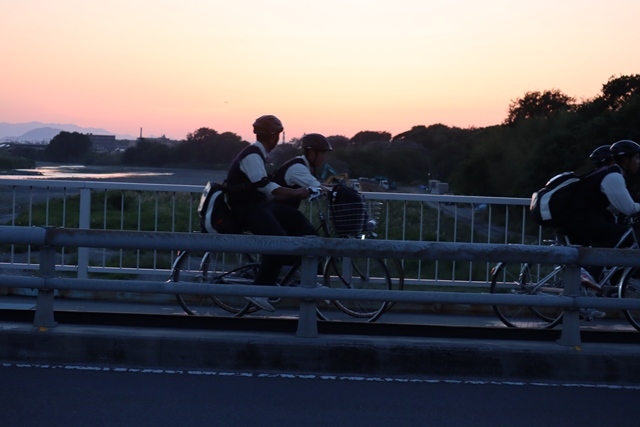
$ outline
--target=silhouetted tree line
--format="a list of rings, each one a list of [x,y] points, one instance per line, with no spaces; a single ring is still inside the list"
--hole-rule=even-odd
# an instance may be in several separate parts
[[[541,186],[553,175],[568,170],[584,173],[592,168],[588,156],[596,147],[624,139],[631,139],[640,143],[640,75],[612,77],[603,85],[601,93],[591,99],[578,102],[556,90],[541,92],[530,92],[510,104],[507,118],[502,125],[475,130],[466,141],[459,143],[466,155],[452,171],[449,179],[456,193],[461,194],[527,197]]]
[[[395,136],[383,131],[362,131],[350,138],[338,135],[328,136],[334,148],[326,161],[339,173],[347,172],[351,177],[383,175],[405,185],[426,184],[430,178],[449,182],[455,194],[527,197],[555,174],[568,170],[584,172],[591,168],[588,156],[595,147],[622,139],[640,140],[640,74],[611,77],[602,87],[602,92],[591,99],[578,101],[556,89],[529,92],[509,104],[507,116],[502,124],[481,128],[460,128],[443,125],[417,126]],[[185,140],[171,146],[152,140],[139,139],[136,145],[123,152],[120,160],[123,165],[225,169],[237,153],[250,143],[232,132],[219,133],[212,129],[203,127],[187,135]],[[98,161],[95,155],[89,156],[90,141],[84,134],[62,132],[51,141],[44,153],[45,160],[53,161]],[[279,144],[269,156],[269,168],[274,169],[288,159],[300,153],[299,141],[295,139],[286,144]]]
[[[72,132],[62,131],[52,139],[44,150],[44,156],[46,160],[53,162],[82,162],[91,151],[92,143],[88,135],[77,132]]]
[[[44,160],[43,150],[38,150],[31,148],[27,148],[19,147],[19,149],[16,147],[8,148],[4,147],[0,149],[0,171],[9,171],[15,169],[19,169],[32,168],[36,166],[36,161],[40,160]]]
[[[151,140],[139,139],[135,147],[130,147],[122,154],[122,164],[160,167],[165,166],[184,166],[200,168],[226,167],[240,150],[249,144],[237,135],[229,132],[219,133],[212,129],[203,127],[187,135],[186,139],[173,146],[169,146],[163,143]]]
[[[6,170],[21,169],[32,168],[36,165],[34,160],[24,157],[15,156],[9,155],[5,155],[0,149],[0,171]]]

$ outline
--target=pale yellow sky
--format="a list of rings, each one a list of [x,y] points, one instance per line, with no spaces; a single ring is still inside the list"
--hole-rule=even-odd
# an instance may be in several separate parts
[[[232,132],[252,142],[251,122],[262,114],[276,114],[284,123],[287,140],[311,132],[351,137],[361,130],[386,131],[396,135],[418,125],[442,124],[462,127],[495,125],[504,121],[510,101],[523,96],[527,91],[557,89],[578,99],[596,96],[610,76],[640,74],[640,57],[636,43],[640,38],[640,0],[549,0],[527,1],[499,0],[393,0],[324,0],[313,4],[300,0],[164,0],[112,0],[108,2],[89,2],[85,0],[0,0],[0,122],[17,123],[36,121],[104,128],[116,134],[160,136],[182,139],[200,127]]]

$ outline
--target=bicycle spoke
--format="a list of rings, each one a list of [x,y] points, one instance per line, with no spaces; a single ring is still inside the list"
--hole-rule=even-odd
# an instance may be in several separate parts
[[[185,312],[190,315],[214,315],[221,312],[210,296],[206,295],[178,294],[176,298],[179,304]],[[200,272],[195,273],[197,270],[194,265],[194,257],[189,252],[183,252],[175,259],[169,281],[176,282],[203,283],[204,279]],[[205,253],[204,257],[209,256]]]
[[[632,269],[627,271],[622,285],[620,291],[620,297],[628,299],[636,299],[640,298],[640,273],[640,269]],[[640,331],[640,309],[630,309],[624,311],[625,316],[629,322],[636,330]]]
[[[200,260],[198,267],[194,266],[195,260],[187,254],[181,255],[175,260],[169,280],[175,282],[206,283],[227,284],[231,285],[248,284],[252,283],[256,264],[250,256],[242,254],[218,253],[205,253]],[[244,298],[239,296],[216,296],[193,294],[181,294],[176,296],[178,302],[187,314],[203,316],[222,315],[228,312],[236,316],[241,316],[249,312],[258,311],[256,307]]]
[[[324,285],[332,288],[349,289],[391,289],[392,285],[388,271],[383,261],[378,259],[362,258],[334,257],[327,263],[324,274]],[[380,301],[373,301],[342,299],[333,302],[339,309],[350,316],[371,321],[376,321],[386,309],[388,303]]]
[[[539,295],[553,297],[562,295],[562,269],[556,269],[552,266],[543,265],[513,264],[500,263],[492,272],[491,293],[501,293],[523,295]],[[537,329],[555,327],[562,319],[562,309],[557,307],[535,306],[495,305],[494,310],[496,314],[505,325],[512,327]],[[539,281],[544,278],[544,282]]]
[[[252,284],[256,273],[257,264],[252,256],[247,254],[227,253],[211,253],[209,260],[201,266],[204,279],[216,284],[239,285]],[[260,309],[241,296],[225,295],[215,295],[212,299],[216,305],[226,311],[238,316],[257,311]]]

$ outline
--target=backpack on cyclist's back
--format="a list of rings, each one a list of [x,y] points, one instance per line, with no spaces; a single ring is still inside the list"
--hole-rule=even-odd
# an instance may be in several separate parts
[[[231,211],[226,199],[224,184],[208,182],[203,191],[197,211],[200,219],[201,232],[212,233],[229,234],[238,233],[239,231],[233,219]]]
[[[562,227],[566,220],[571,203],[574,190],[583,178],[573,172],[564,172],[553,177],[546,183],[544,187],[533,193],[530,204],[530,211],[532,219],[540,226]]]

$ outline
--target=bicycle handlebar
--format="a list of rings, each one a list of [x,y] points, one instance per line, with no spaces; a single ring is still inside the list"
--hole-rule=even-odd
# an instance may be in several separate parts
[[[628,225],[632,225],[640,222],[640,213],[639,213],[628,216],[627,215],[624,219],[624,222]]]
[[[308,199],[310,201],[320,198],[323,194],[320,187],[309,187],[306,189],[310,192]]]

